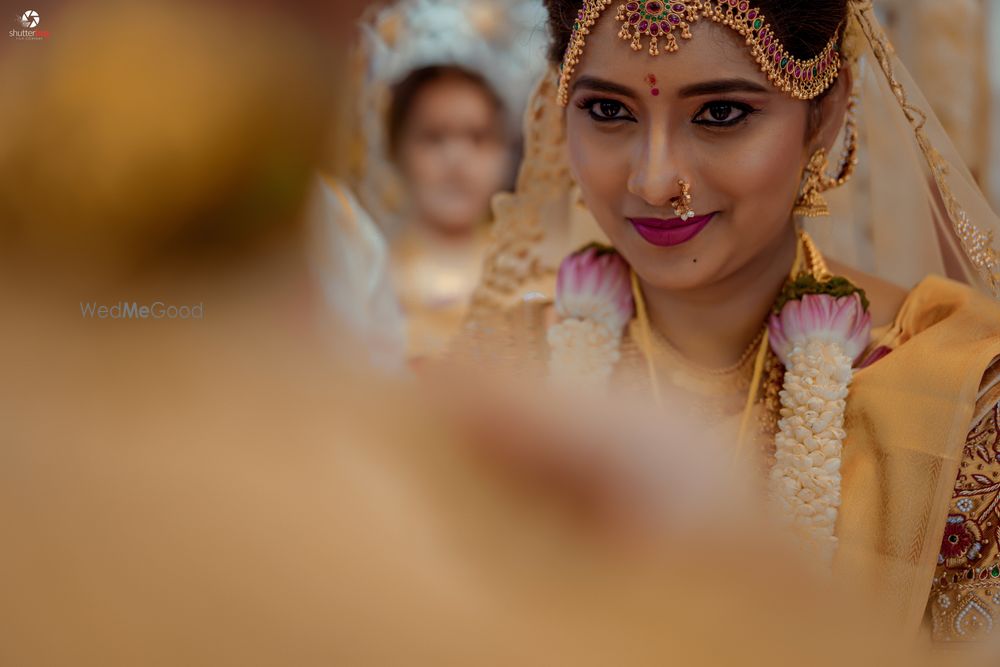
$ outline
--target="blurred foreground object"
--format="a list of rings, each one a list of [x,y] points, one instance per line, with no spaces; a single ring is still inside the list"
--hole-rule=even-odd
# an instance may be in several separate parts
[[[44,14],[56,26],[49,42],[14,44],[3,61],[0,82],[17,93],[0,110],[4,125],[20,129],[0,137],[0,249],[32,273],[32,280],[48,280],[52,273],[78,274],[82,283],[100,276],[113,280],[161,270],[175,263],[216,265],[238,258],[249,246],[279,244],[302,223],[321,228],[311,248],[312,265],[328,278],[322,286],[330,305],[387,369],[401,366],[403,343],[387,277],[384,243],[370,222],[337,215],[342,205],[316,175],[330,129],[338,63],[347,59],[346,36],[332,30],[358,17],[361,3],[347,3],[324,9],[304,4],[293,17],[263,1],[237,8],[228,3],[93,3],[65,4]],[[124,28],[108,39],[102,17],[111,15]],[[339,85],[349,85],[341,72]]]
[[[94,265],[112,248],[134,268],[148,263],[152,251],[163,254],[209,243],[227,247],[261,231],[300,203],[319,155],[320,141],[328,121],[330,87],[321,84],[328,72],[316,38],[277,16],[203,6],[194,22],[188,5],[97,3],[62,6],[59,34],[36,49],[11,49],[3,64],[2,86],[19,92],[0,108],[0,123],[19,130],[0,136],[0,239],[68,258],[85,258]],[[106,15],[114,15],[118,29],[108,37]]]
[[[8,375],[0,399],[4,446],[0,452],[0,525],[6,537],[0,560],[0,663],[15,665],[437,665],[663,664],[675,660],[711,665],[846,664],[904,654],[876,618],[807,575],[747,507],[733,507],[730,491],[692,473],[699,449],[652,448],[641,458],[631,432],[608,433],[559,426],[572,413],[531,409],[530,391],[477,396],[468,380],[451,386],[467,428],[449,427],[446,413],[404,387],[383,384],[330,354],[325,339],[268,316],[280,291],[266,298],[207,284],[212,317],[201,323],[79,322],[55,307],[16,324],[0,357]],[[663,499],[685,495],[691,503],[662,505],[662,537],[623,540],[602,515],[583,510],[631,488],[653,489],[661,465],[663,482],[687,475],[688,485],[663,488]],[[484,456],[461,435],[492,431],[490,452],[517,446],[521,452]],[[608,483],[601,479],[616,450],[629,456]],[[633,514],[648,511],[645,493],[631,496]],[[288,288],[297,281],[278,272],[268,282]],[[236,273],[225,282],[240,283],[260,277]],[[530,484],[531,471],[547,471],[539,484]],[[352,354],[346,338],[340,355]]]

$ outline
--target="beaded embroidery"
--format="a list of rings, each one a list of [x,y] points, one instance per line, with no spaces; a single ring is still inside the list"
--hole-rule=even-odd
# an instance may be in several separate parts
[[[968,434],[961,465],[943,535],[930,603],[933,638],[938,641],[949,642],[982,639],[992,632],[1000,607],[1000,468],[1000,404],[994,406]]]

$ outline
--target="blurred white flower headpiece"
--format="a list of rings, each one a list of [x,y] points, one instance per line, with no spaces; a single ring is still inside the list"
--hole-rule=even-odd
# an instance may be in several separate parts
[[[399,198],[388,154],[388,114],[393,86],[418,69],[433,66],[458,66],[483,77],[503,102],[509,127],[520,129],[522,116],[533,87],[546,70],[548,37],[545,25],[546,13],[541,0],[401,0],[372,13],[362,24],[362,71],[360,107],[364,146],[362,150],[364,162],[357,187],[364,204],[383,227],[391,224],[393,201]]]

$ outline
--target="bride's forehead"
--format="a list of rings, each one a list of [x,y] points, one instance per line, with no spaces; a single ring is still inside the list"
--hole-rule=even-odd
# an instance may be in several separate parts
[[[680,40],[679,49],[675,52],[662,51],[654,57],[645,49],[635,50],[618,35],[620,25],[609,11],[597,23],[588,37],[578,72],[605,78],[645,78],[652,73],[666,83],[670,81],[689,81],[694,78],[738,76],[763,82],[767,80],[749,54],[744,40],[730,29],[712,22],[704,21],[690,27],[693,38]]]

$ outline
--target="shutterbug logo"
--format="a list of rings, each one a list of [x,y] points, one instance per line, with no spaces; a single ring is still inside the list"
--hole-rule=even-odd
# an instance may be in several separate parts
[[[9,37],[21,41],[37,41],[46,39],[50,37],[50,32],[37,29],[41,21],[40,15],[37,11],[29,9],[20,14],[17,18],[17,24],[23,29],[11,29],[9,32]]]

